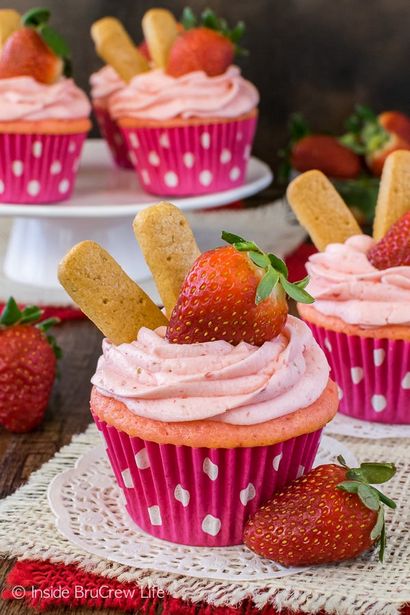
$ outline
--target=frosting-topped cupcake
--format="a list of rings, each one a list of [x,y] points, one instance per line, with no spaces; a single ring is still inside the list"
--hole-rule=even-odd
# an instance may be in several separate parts
[[[33,9],[23,17],[16,30],[10,34],[4,45],[0,59],[0,197],[2,202],[28,203],[43,203],[60,201],[69,198],[73,189],[83,143],[90,126],[90,104],[84,92],[76,86],[73,80],[64,76],[63,72],[68,65],[68,51],[65,43],[56,32],[52,49],[42,38],[40,26],[48,21],[50,14],[46,9]]]

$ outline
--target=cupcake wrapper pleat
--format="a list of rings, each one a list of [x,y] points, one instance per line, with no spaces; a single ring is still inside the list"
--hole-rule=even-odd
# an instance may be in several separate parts
[[[93,105],[93,110],[102,136],[105,140],[109,148],[112,157],[115,164],[121,168],[132,169],[135,168],[129,157],[128,146],[120,128],[115,120],[113,119],[108,111],[97,105]]]
[[[163,445],[129,436],[93,416],[105,439],[109,458],[119,485],[124,492],[128,513],[139,528],[158,538],[181,544],[216,547],[241,544],[244,526],[248,518],[279,489],[311,469],[319,445],[321,430],[269,446],[227,449],[192,448],[188,446]]]

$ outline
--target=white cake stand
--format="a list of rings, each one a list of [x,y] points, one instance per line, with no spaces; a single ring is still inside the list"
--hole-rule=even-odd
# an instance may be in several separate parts
[[[14,219],[4,262],[4,272],[9,279],[22,283],[50,289],[60,287],[56,274],[58,262],[73,245],[85,239],[90,239],[99,243],[111,253],[130,276],[139,281],[149,278],[149,273],[134,237],[132,229],[132,220],[138,211],[162,199],[143,192],[133,171],[119,170],[113,166],[106,145],[102,140],[91,139],[86,142],[74,196],[65,203],[49,205],[0,204],[0,217],[10,217]],[[266,164],[255,158],[250,159],[245,184],[239,188],[202,196],[169,199],[183,210],[206,209],[227,204],[257,193],[269,185],[272,180],[272,173]]]

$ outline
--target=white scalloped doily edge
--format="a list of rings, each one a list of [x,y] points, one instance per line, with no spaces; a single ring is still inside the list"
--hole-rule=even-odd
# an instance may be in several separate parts
[[[243,545],[219,548],[192,547],[179,545],[152,537],[136,526],[127,513],[123,494],[115,479],[105,451],[105,445],[101,444],[77,460],[75,467],[62,472],[53,479],[48,489],[48,501],[56,519],[56,526],[60,533],[72,543],[87,552],[115,562],[136,568],[181,574],[192,577],[242,582],[285,577],[304,571],[308,568],[285,568],[269,560],[259,557]],[[323,436],[315,462],[315,466],[336,460],[337,455],[343,455],[349,465],[357,465],[357,459],[345,445],[327,436]]]
[[[325,428],[325,433],[328,434],[348,436],[360,438],[371,439],[406,438],[410,438],[410,425],[397,425],[377,423],[355,419],[342,414],[338,412],[335,417]]]

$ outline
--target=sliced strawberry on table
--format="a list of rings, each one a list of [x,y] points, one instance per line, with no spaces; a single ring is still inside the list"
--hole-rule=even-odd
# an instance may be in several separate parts
[[[56,344],[54,338],[47,334],[50,327],[57,323],[59,319],[51,318],[38,323],[41,316],[41,310],[34,306],[27,306],[22,312],[18,307],[14,299],[10,298],[0,316],[0,424],[10,431],[18,433],[32,430],[40,423],[43,418],[56,374],[57,358],[61,356],[61,351]]]
[[[367,254],[370,263],[375,267],[382,270],[392,267],[403,266],[410,266],[410,211],[405,214],[392,226],[384,237],[371,247]]]
[[[284,327],[288,313],[286,294],[301,302],[310,303],[314,300],[304,289],[309,281],[307,277],[296,283],[288,282],[288,271],[284,262],[274,255],[265,253],[255,243],[224,231],[221,237],[231,245],[214,249],[199,256],[185,279],[176,305],[171,315],[166,335],[168,340],[173,343],[188,344],[207,341],[224,340],[236,345],[242,341],[257,345],[261,345],[278,335]]]
[[[11,34],[3,47],[0,57],[0,79],[22,76],[31,76],[38,82],[50,85],[56,82],[64,72],[67,76],[70,72],[69,49],[65,41],[48,23],[50,16],[50,10],[38,8],[27,12],[22,18],[23,27]]]
[[[226,21],[217,17],[211,10],[207,9],[202,13],[200,19],[196,18],[192,10],[188,8],[184,12],[181,20],[184,28],[175,41],[170,51],[167,64],[166,71],[169,75],[176,77],[195,71],[203,71],[209,76],[216,76],[224,73],[233,62],[236,53],[245,53],[237,45],[244,32],[244,24],[240,21],[233,29],[229,29]]]
[[[387,156],[392,152],[399,149],[410,150],[410,117],[398,111],[387,111],[377,115],[367,107],[359,105],[346,123],[347,131],[340,140],[343,144],[354,152],[365,157],[366,163],[373,175],[380,176]]]
[[[340,464],[321,465],[291,483],[257,511],[249,520],[244,531],[244,543],[259,555],[273,560],[285,566],[298,566],[336,562],[354,558],[379,543],[379,560],[383,560],[386,542],[384,505],[394,509],[397,504],[372,485],[384,483],[394,476],[396,469],[392,463],[363,463],[357,468],[349,468],[340,455],[338,459]]]

